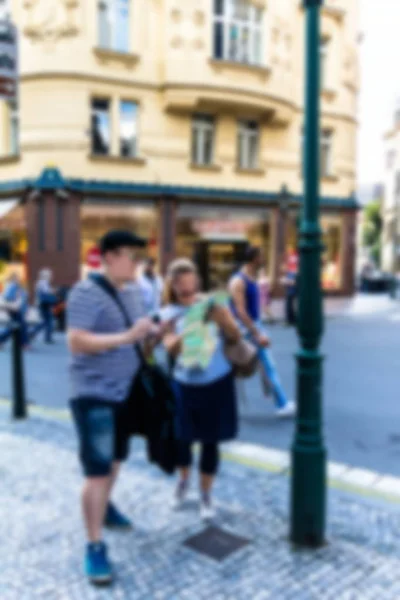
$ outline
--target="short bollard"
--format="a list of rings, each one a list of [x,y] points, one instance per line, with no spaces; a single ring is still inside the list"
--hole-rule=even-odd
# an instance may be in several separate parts
[[[14,419],[23,419],[27,417],[27,411],[25,393],[24,376],[21,333],[21,326],[17,325],[13,325],[12,336],[12,392],[13,396],[12,415]]]

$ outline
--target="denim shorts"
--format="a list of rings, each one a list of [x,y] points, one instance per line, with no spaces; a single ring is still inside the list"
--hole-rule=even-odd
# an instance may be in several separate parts
[[[78,436],[80,458],[85,477],[103,477],[111,474],[113,462],[125,461],[129,452],[129,441],[130,435],[127,429],[124,408],[124,403],[113,403],[95,399],[80,398],[71,400],[70,405]]]

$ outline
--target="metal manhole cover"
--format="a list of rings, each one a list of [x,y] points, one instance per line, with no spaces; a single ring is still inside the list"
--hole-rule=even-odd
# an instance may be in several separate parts
[[[185,540],[184,546],[188,547],[217,561],[222,561],[233,553],[246,546],[250,543],[250,540],[233,534],[214,526],[209,526],[202,532]]]

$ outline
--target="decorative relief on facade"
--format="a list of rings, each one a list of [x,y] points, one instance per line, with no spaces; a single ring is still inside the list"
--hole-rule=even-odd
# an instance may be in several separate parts
[[[182,17],[181,11],[177,8],[176,8],[171,11],[171,20],[175,23],[179,23],[181,20],[181,15]]]
[[[285,20],[281,18],[276,18],[273,23],[271,35],[272,44],[271,51],[271,64],[277,66],[281,66],[286,72],[290,72],[292,69],[292,44],[293,38],[290,29],[290,24]]]
[[[204,25],[205,21],[205,16],[204,12],[200,11],[201,10],[196,10],[194,13],[193,18],[194,22],[197,26],[201,26]]]
[[[170,38],[170,45],[174,48],[182,47],[191,48],[197,50],[202,49],[204,45],[203,33],[202,29],[205,24],[206,20],[204,11],[196,7],[195,1],[191,7],[188,2],[183,8],[173,7],[170,12],[172,34]],[[201,32],[199,35],[199,29]]]
[[[196,50],[201,50],[203,47],[204,49],[204,41],[202,38],[198,38],[193,41],[193,48]]]
[[[63,37],[68,37],[76,35],[78,31],[80,0],[24,0],[23,6],[25,10],[25,21],[24,34],[33,39],[43,41],[55,41]]]
[[[171,40],[171,47],[176,48],[178,48],[182,46],[183,42],[182,38],[180,36],[176,35]]]

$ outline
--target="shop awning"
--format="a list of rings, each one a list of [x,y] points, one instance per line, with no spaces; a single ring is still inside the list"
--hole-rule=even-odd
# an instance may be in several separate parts
[[[19,202],[19,199],[6,199],[8,200],[0,201],[0,221],[11,212],[14,208],[18,206]]]
[[[24,210],[23,206],[22,206],[19,198],[13,198],[0,201],[0,230],[16,231],[25,229],[26,225]]]

